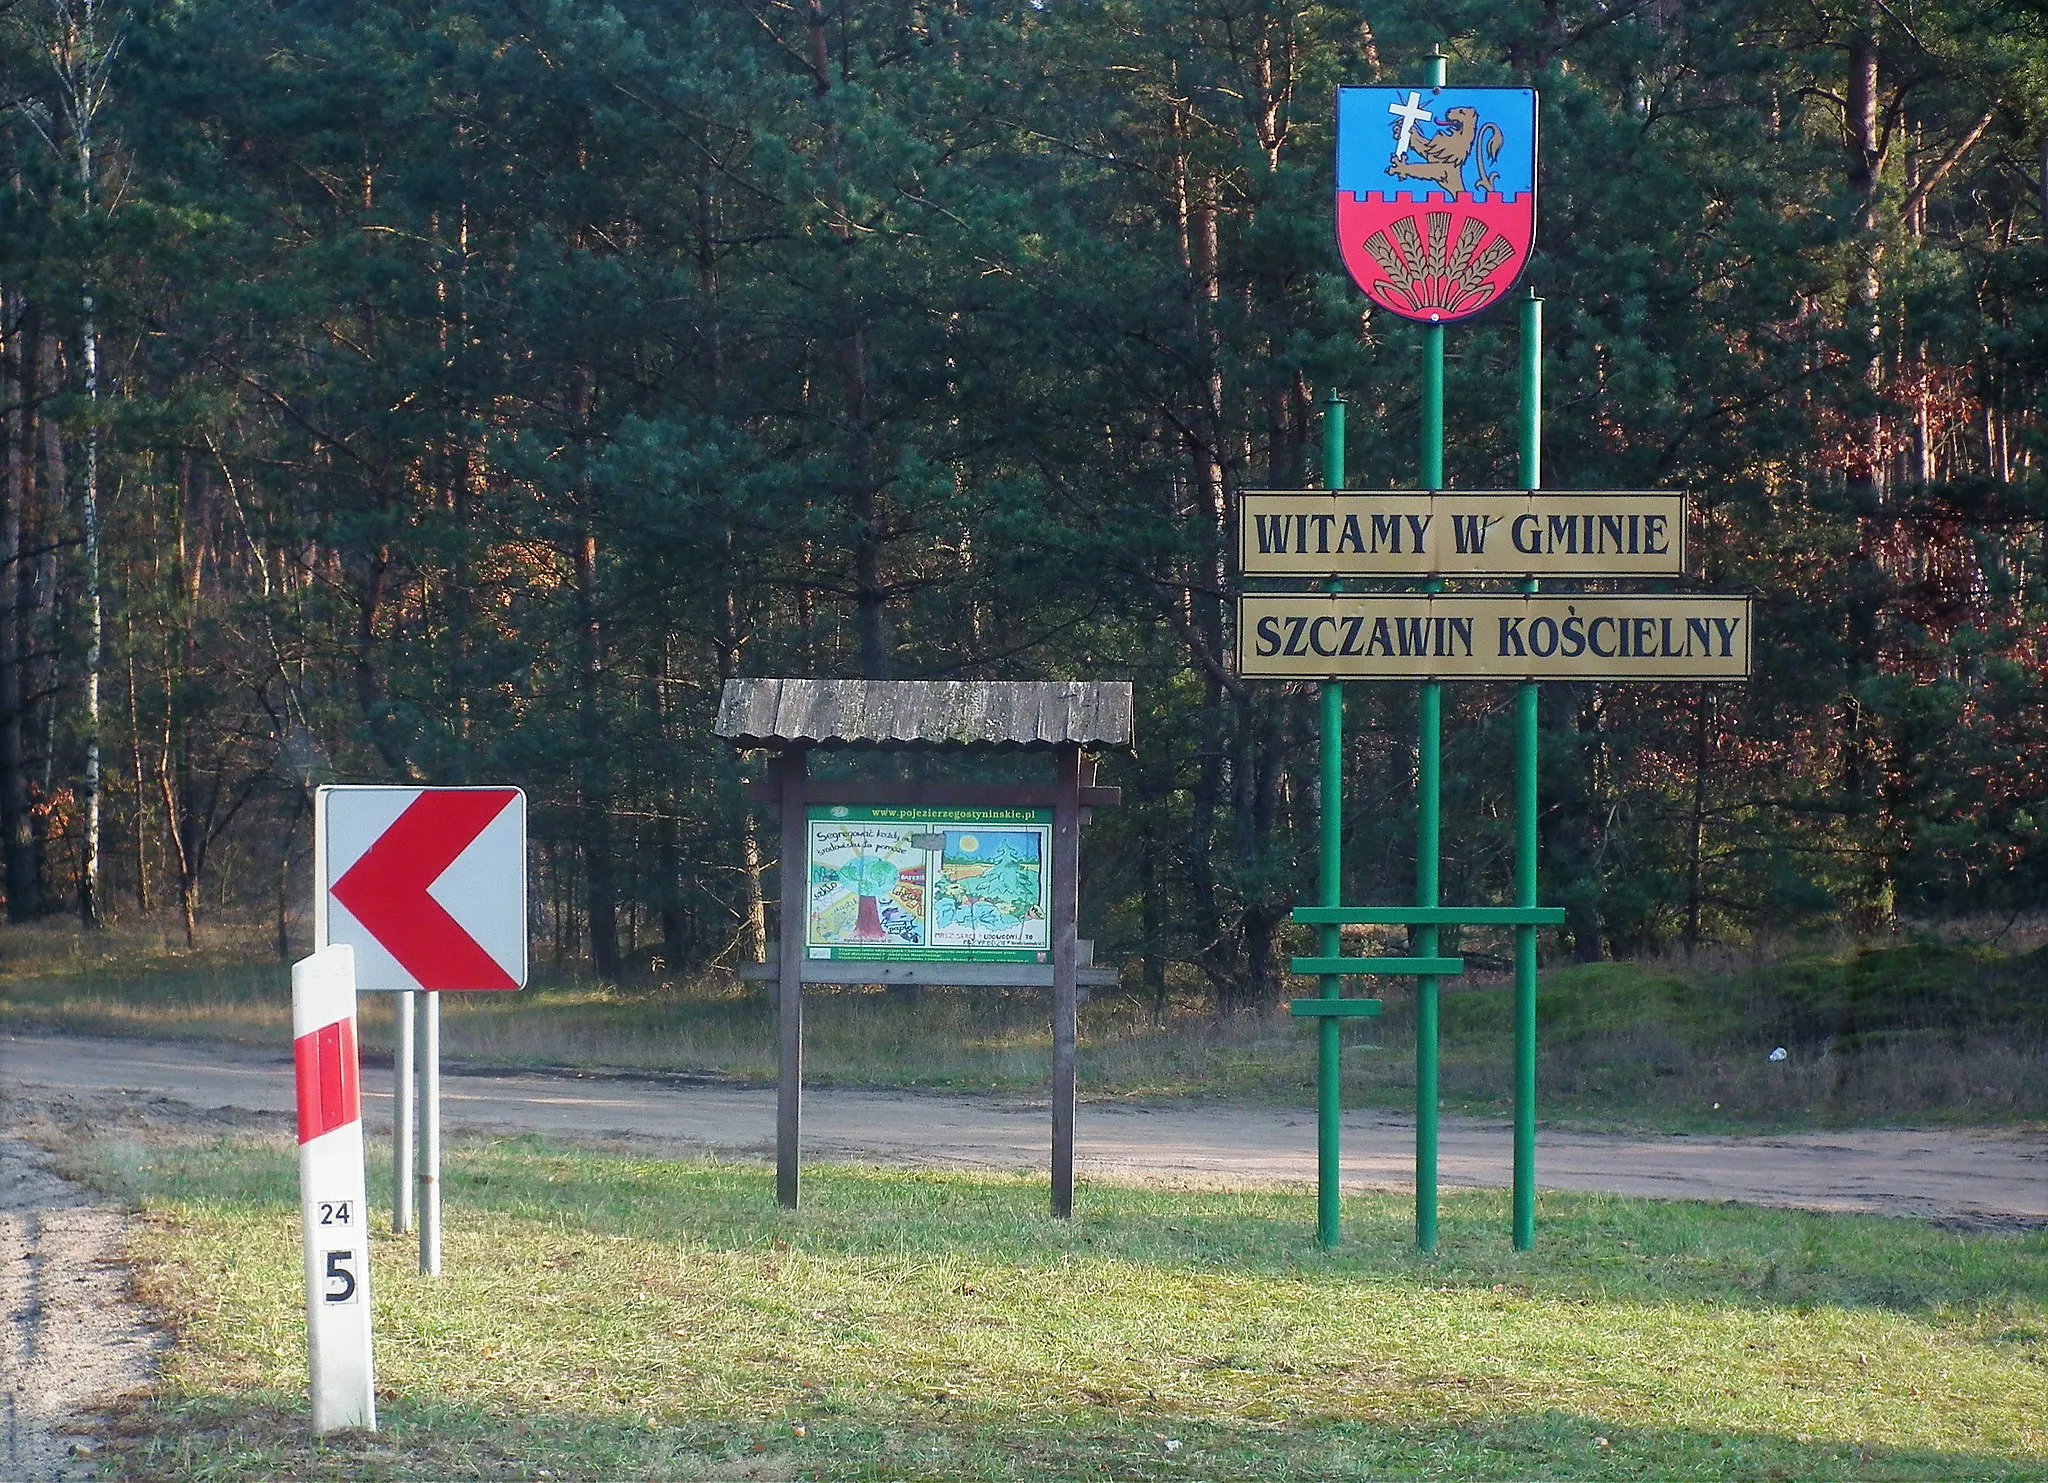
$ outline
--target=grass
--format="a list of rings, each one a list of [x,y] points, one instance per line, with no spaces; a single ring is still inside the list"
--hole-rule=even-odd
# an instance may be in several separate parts
[[[1543,1112],[1554,1121],[1703,1131],[1908,1122],[1988,1123],[2048,1119],[2048,954],[1929,942],[1685,960],[1549,965],[1540,987]],[[476,1065],[598,1067],[767,1081],[774,1079],[774,1014],[765,992],[722,981],[613,985],[547,980],[519,995],[449,995],[444,1003],[443,1056]],[[231,1041],[279,1048],[289,1036],[288,979],[280,965],[251,961],[261,944],[230,938],[195,956],[146,939],[90,938],[52,928],[9,932],[14,954],[0,966],[0,1027]],[[1051,1048],[1044,992],[926,990],[913,998],[876,990],[807,990],[807,1075],[814,1083],[1028,1094],[1045,1085]],[[1306,1102],[1314,1084],[1314,1033],[1283,1014],[1216,1019],[1194,998],[1175,1002],[1162,1019],[1141,999],[1108,993],[1082,1006],[1080,1079],[1084,1097]],[[1472,978],[1446,986],[1442,1067],[1445,1106],[1471,1115],[1506,1116],[1512,1100],[1512,989],[1475,954]],[[1388,985],[1386,1017],[1346,1030],[1345,1097],[1350,1106],[1413,1105],[1412,1017],[1405,987]],[[365,1048],[389,1053],[392,1000],[364,996]]]
[[[456,1143],[449,1154],[445,1277],[421,1279],[405,1239],[380,1239],[374,1276],[382,1432],[312,1444],[306,1435],[294,1161],[287,1141],[244,1137],[153,1147],[103,1127],[69,1149],[72,1168],[135,1203],[141,1289],[179,1335],[159,1394],[118,1429],[113,1458],[132,1478],[800,1478],[841,1479],[1600,1478],[1983,1480],[2048,1477],[2048,1235],[1959,1233],[1915,1222],[1546,1195],[1537,1253],[1512,1253],[1500,1197],[1448,1195],[1438,1256],[1412,1252],[1404,1200],[1365,1196],[1347,1203],[1347,1243],[1333,1255],[1312,1247],[1312,1196],[1083,1187],[1073,1223],[1050,1222],[1037,1181],[822,1166],[807,1174],[805,1210],[780,1214],[764,1169],[572,1151],[529,1140]]]

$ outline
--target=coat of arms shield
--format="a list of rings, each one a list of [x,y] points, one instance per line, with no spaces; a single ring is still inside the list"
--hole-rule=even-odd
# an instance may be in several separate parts
[[[1429,324],[1465,319],[1506,297],[1526,267],[1535,235],[1537,95],[1530,89],[1344,87],[1337,96],[1336,225],[1342,257],[1351,276],[1375,303],[1397,316]]]

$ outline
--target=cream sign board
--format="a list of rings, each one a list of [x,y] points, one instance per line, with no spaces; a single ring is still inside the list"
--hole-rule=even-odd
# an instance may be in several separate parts
[[[1744,680],[1751,674],[1751,601],[1741,596],[1559,596],[1247,594],[1239,599],[1239,672],[1244,678],[1562,680]]]
[[[1457,576],[1653,577],[1683,575],[1686,558],[1685,496],[1675,493],[1459,493],[1320,491],[1252,492],[1240,495],[1240,569],[1246,577]]]

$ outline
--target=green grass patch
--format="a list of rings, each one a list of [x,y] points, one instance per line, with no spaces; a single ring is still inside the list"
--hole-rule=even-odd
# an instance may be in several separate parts
[[[264,956],[262,939],[250,931],[209,930],[198,949],[186,949],[167,934],[134,928],[85,933],[69,920],[10,925],[0,944],[0,1027],[19,1030],[61,1030],[79,1033],[272,1044],[290,1037],[289,971]]]
[[[530,1140],[456,1144],[449,1156],[445,1277],[419,1277],[409,1239],[379,1238],[374,1276],[382,1432],[314,1447],[306,1436],[294,1159],[287,1143],[242,1139],[168,1149],[108,1138],[73,1150],[74,1165],[141,1207],[134,1247],[145,1291],[180,1334],[162,1393],[126,1425],[116,1453],[131,1476],[193,1478],[1532,1478],[2020,1479],[2048,1477],[2048,1236],[1956,1233],[1913,1222],[1585,1197],[1545,1196],[1537,1253],[1513,1253],[1501,1197],[1448,1195],[1438,1256],[1412,1251],[1407,1201],[1373,1196],[1347,1202],[1345,1246],[1329,1255],[1312,1246],[1313,1198],[1305,1193],[1186,1193],[1083,1185],[1074,1222],[1050,1221],[1039,1181],[824,1166],[807,1173],[803,1211],[778,1213],[764,1169],[572,1152]]]
[[[2048,955],[1930,943],[1765,957],[1551,965],[1541,979],[1539,1081],[1546,1118],[1591,1124],[1706,1130],[1912,1122],[1990,1123],[2048,1119]],[[545,978],[520,995],[448,995],[444,1002],[443,1053],[452,1062],[509,1067],[597,1067],[771,1081],[775,1074],[775,1016],[766,992],[720,980],[615,985]],[[289,977],[281,964],[250,962],[254,939],[190,956],[159,943],[85,937],[53,928],[22,933],[0,971],[0,1027],[233,1041],[277,1049],[289,1038]],[[1035,1094],[1047,1084],[1050,1058],[1049,994],[1036,991],[813,989],[806,992],[807,1076],[816,1084]],[[1281,1013],[1216,1018],[1196,999],[1173,1000],[1161,1016],[1149,1001],[1108,992],[1081,1006],[1080,1081],[1084,1097],[1160,1100],[1194,1097],[1305,1104],[1314,1098],[1314,1029]],[[1472,978],[1445,984],[1441,1068],[1444,1105],[1455,1112],[1505,1117],[1513,1101],[1512,989],[1474,953]],[[1344,1093],[1348,1106],[1413,1106],[1413,1014],[1405,984],[1383,985],[1385,1017],[1345,1029]],[[363,1041],[370,1053],[389,1052],[392,999],[363,997]]]
[[[1721,961],[1697,969],[1678,961],[1660,964],[1604,963],[1559,967],[1546,976],[1545,1028],[1555,1037],[1580,1040],[1666,1027],[1700,1047],[1775,1045],[1852,1050],[1880,1043],[1889,1037],[1989,1033],[2038,1041],[2048,1032],[2048,949],[2010,955],[1984,946],[1930,942],[1789,955],[1746,963]]]
[[[1670,1126],[1753,1126],[1898,1121],[1998,1122],[2048,1118],[2048,952],[2004,953],[1980,946],[1928,942],[1751,960],[1720,959],[1695,965],[1611,963],[1558,967],[1542,983],[1543,1084],[1548,1106]],[[1465,1024],[1477,1017],[1503,1035],[1506,1009],[1467,1000]]]

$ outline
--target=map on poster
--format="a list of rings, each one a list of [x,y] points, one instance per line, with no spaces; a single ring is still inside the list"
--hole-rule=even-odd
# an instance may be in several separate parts
[[[1050,954],[1048,857],[1052,824],[1051,810],[829,806],[808,809],[809,906],[805,945],[810,958],[847,960],[1047,962]]]

